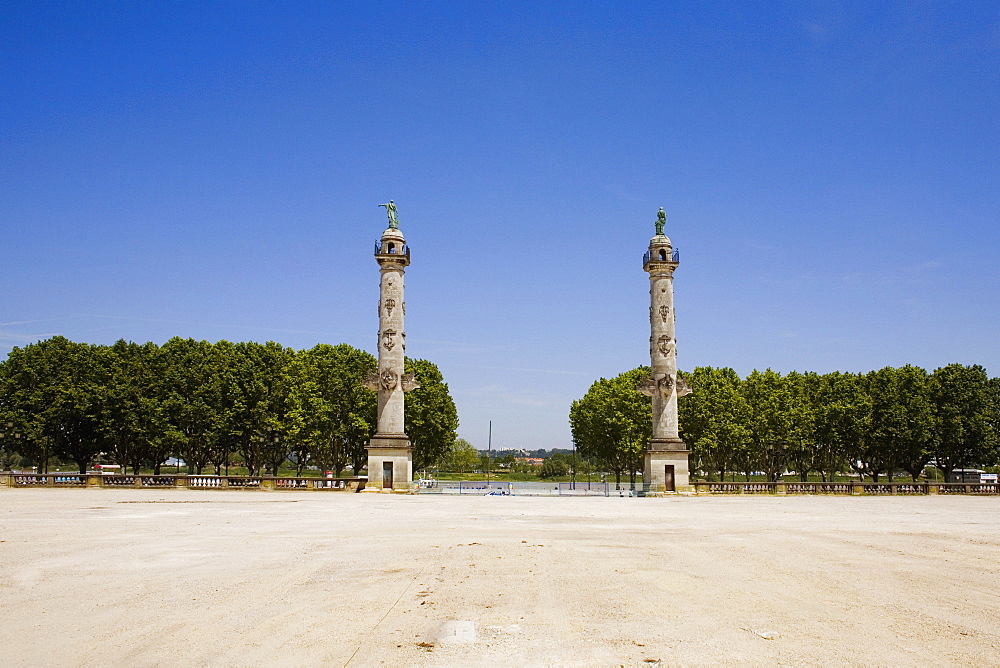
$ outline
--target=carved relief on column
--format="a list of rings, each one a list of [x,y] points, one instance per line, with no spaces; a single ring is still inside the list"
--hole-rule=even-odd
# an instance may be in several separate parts
[[[384,390],[390,392],[398,386],[405,392],[409,392],[420,387],[419,382],[415,380],[413,374],[398,374],[391,369],[387,368],[380,373],[376,372],[370,372],[367,376],[363,384],[367,389],[374,391]]]
[[[648,397],[658,394],[665,399],[669,399],[672,391],[677,387],[677,396],[684,396],[680,393],[691,394],[691,391],[682,378],[678,377],[675,381],[673,376],[667,375],[657,380],[650,378],[643,378],[635,388],[640,392]]]
[[[403,374],[400,378],[401,389],[405,392],[409,392],[420,387],[419,382],[415,378],[413,374]]]
[[[380,387],[386,391],[392,391],[397,385],[399,376],[389,368],[383,370],[379,376]]]
[[[660,305],[659,308],[659,313],[661,317],[663,323],[666,323],[670,312],[670,307],[666,305]]]
[[[387,329],[381,333],[381,337],[382,343],[386,350],[391,350],[395,346],[395,342],[394,338],[397,332],[392,329]]]
[[[669,335],[663,334],[657,340],[657,348],[661,355],[668,356],[672,350],[674,345],[673,340]]]
[[[386,312],[387,317],[391,317],[392,311],[396,305],[396,301],[392,298],[388,298],[385,302],[385,306]]]
[[[676,386],[680,397],[682,379],[678,378],[676,382],[672,376],[667,375],[657,380],[650,378],[646,378],[638,383],[636,389],[643,394],[651,397],[657,394],[664,399],[668,399]],[[691,392],[684,383],[685,395]]]

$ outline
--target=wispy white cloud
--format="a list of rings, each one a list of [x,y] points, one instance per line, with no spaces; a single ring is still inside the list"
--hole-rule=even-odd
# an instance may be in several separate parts
[[[0,341],[6,342],[19,343],[31,343],[55,336],[55,333],[50,333],[28,334],[6,330],[0,330]]]
[[[71,318],[75,316],[64,316],[62,317],[19,321],[15,321],[0,323],[0,327],[13,326],[28,324],[33,324],[63,320]]]

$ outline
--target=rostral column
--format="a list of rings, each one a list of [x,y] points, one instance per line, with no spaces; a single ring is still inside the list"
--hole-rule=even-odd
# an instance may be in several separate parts
[[[368,445],[368,480],[364,491],[378,491],[395,489],[408,489],[412,480],[412,448],[404,428],[404,393],[420,387],[411,374],[404,374],[405,344],[404,316],[405,312],[404,289],[404,272],[410,261],[410,251],[400,230],[395,203],[391,200],[386,204],[378,205],[386,208],[389,225],[375,245],[375,257],[380,267],[380,283],[378,349],[378,372],[368,376],[365,387],[378,392],[378,429]]]
[[[652,376],[639,384],[638,390],[652,399],[652,437],[645,450],[643,481],[650,491],[676,492],[690,490],[688,457],[690,452],[679,436],[677,400],[691,391],[677,373],[675,325],[676,320],[673,299],[673,274],[679,264],[679,255],[663,232],[666,221],[666,214],[661,206],[656,221],[656,233],[652,238],[644,258],[643,268],[650,276],[650,353]]]

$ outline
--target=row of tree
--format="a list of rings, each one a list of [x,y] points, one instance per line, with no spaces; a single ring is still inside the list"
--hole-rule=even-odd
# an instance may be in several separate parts
[[[517,474],[536,475],[542,479],[568,475],[572,472],[583,474],[593,473],[594,469],[589,461],[579,457],[571,450],[554,449],[550,451],[545,449],[530,451],[544,459],[540,465],[525,461],[525,453],[529,451],[519,450],[484,451],[475,449],[466,439],[458,438],[447,452],[443,454],[435,464],[440,471],[461,473],[474,472],[512,473]]]
[[[731,368],[700,367],[682,375],[694,392],[678,402],[681,436],[691,450],[691,470],[712,474],[764,472],[770,481],[791,470],[804,480],[813,472],[828,480],[835,474],[850,471],[875,481],[905,470],[915,481],[930,463],[939,468],[949,480],[956,469],[995,464],[1000,446],[1000,378],[989,378],[983,367],[953,364],[929,372],[917,367],[886,368],[864,374],[795,372],[782,375],[771,370],[755,371],[743,379]],[[569,409],[573,438],[580,453],[594,458],[619,477],[626,472],[633,476],[643,468],[643,450],[651,435],[651,399],[635,391],[636,383],[649,375],[649,367],[640,367],[610,379],[600,379]]]
[[[35,460],[44,471],[53,457],[75,461],[82,472],[100,455],[134,472],[149,466],[156,472],[172,456],[184,461],[192,474],[211,466],[217,474],[237,455],[254,476],[263,470],[275,474],[288,461],[300,472],[309,465],[340,473],[349,466],[357,473],[366,463],[365,446],[376,429],[377,396],[362,383],[378,367],[374,356],[347,345],[321,345],[299,352],[275,343],[210,342],[173,338],[161,346],[120,341],[110,346],[76,343],[59,336],[14,350],[0,365],[0,427],[6,460],[18,455]],[[418,468],[436,461],[455,442],[458,419],[455,405],[436,365],[425,360],[407,359],[405,371],[414,374],[421,387],[406,395],[405,428],[414,446],[414,463]]]

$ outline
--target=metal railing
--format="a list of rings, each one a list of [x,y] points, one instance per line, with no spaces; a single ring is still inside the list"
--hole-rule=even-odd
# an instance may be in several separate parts
[[[618,496],[625,497],[651,495],[663,492],[662,486],[641,484],[598,482],[542,482],[520,481],[465,481],[437,480],[425,485],[423,480],[416,490],[421,494],[442,494],[492,496]]]
[[[375,241],[374,255],[381,256],[401,255],[410,258],[410,249],[408,245],[404,245],[401,247],[395,247],[384,252],[383,253],[381,240]]]
[[[643,258],[643,267],[651,261],[651,260],[657,262],[670,262],[675,264],[679,264],[679,249],[673,247],[670,259],[668,260],[664,260],[657,257],[653,257],[650,250],[646,251]]]

